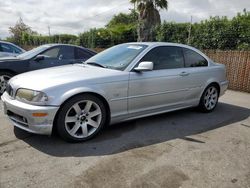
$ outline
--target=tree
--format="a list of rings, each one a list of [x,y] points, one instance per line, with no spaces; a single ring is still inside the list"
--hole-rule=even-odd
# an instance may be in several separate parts
[[[154,28],[159,25],[160,25],[161,21],[160,15],[159,13],[160,9],[166,9],[168,8],[168,4],[167,0],[130,0],[130,2],[135,4],[139,13],[138,19],[139,21],[137,30],[138,36],[137,42],[138,41],[153,41],[154,37],[153,38]]]
[[[125,42],[131,42],[136,41],[136,31],[138,14],[135,10],[131,10],[131,12],[127,14],[123,13],[116,15],[112,18],[106,26],[107,30],[109,30],[109,33],[111,37],[112,44],[117,44]]]
[[[32,31],[30,27],[24,23],[21,17],[20,17],[18,21],[17,22],[14,27],[9,27],[9,30],[12,36],[11,37],[11,41],[15,43],[20,45],[23,44],[23,40],[21,39],[27,38],[27,35],[34,34],[36,34],[36,32]]]
[[[115,14],[111,20],[110,20],[106,26],[108,28],[115,26],[119,24],[132,25],[136,25],[137,23],[138,14],[135,10],[131,10],[131,12],[127,14],[125,13],[120,13],[116,15]]]

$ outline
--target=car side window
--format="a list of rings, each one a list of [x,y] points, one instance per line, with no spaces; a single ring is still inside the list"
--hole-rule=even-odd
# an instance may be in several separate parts
[[[76,52],[75,50],[76,54],[75,52],[76,59],[79,59],[86,60],[88,59],[93,56],[88,52],[80,48],[75,47],[77,48],[75,48]]]
[[[20,54],[22,51],[16,47],[12,45],[10,45],[14,52],[18,54]]]
[[[184,60],[182,50],[180,47],[168,46],[160,46],[162,47],[157,47],[148,52],[141,60],[140,62],[145,61],[149,61],[154,63],[154,70],[168,69],[183,68],[184,66]]]
[[[183,51],[185,59],[185,67],[197,67],[208,66],[208,63],[206,59],[202,56],[196,52],[192,50],[184,48]]]
[[[15,53],[15,50],[13,48],[12,49],[10,45],[2,43],[1,46],[2,52],[13,53]]]
[[[43,55],[48,58],[55,59],[59,58],[59,55],[60,47],[56,47],[51,49],[44,51],[46,52],[41,53],[41,55]]]
[[[70,46],[62,46],[60,49],[59,55],[59,59],[61,60],[74,59],[74,47]]]

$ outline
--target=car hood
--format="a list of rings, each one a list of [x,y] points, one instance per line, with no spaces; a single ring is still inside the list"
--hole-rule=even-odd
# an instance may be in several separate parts
[[[97,67],[89,65],[74,64],[72,65],[68,65],[51,68],[34,71],[26,73],[13,77],[10,81],[11,86],[15,88],[26,88],[41,91],[51,88],[63,85],[67,85],[73,83],[76,85],[85,86],[81,84],[87,83],[90,84],[98,84],[107,82],[111,82],[124,80],[128,80],[128,72],[126,72],[115,70]]]

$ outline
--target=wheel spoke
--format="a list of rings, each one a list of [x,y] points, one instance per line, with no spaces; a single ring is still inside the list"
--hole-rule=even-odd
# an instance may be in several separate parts
[[[89,113],[89,117],[91,118],[101,114],[101,113],[100,109],[98,109],[94,111]]]
[[[208,107],[208,109],[211,109],[211,105],[212,107],[211,102],[209,102]]]
[[[212,99],[217,98],[217,93],[214,94],[210,97],[214,98]]]
[[[93,127],[98,128],[99,124],[99,123],[91,119],[89,119],[88,124]]]
[[[80,115],[82,110],[81,109],[78,103],[74,105],[73,108],[78,116],[79,115]]]
[[[2,82],[6,81],[4,79],[4,76],[0,76],[0,81]]]
[[[70,131],[71,136],[72,135],[75,135],[77,131],[78,131],[81,126],[81,124],[80,123],[76,123]]]
[[[77,117],[75,116],[70,116],[66,117],[65,121],[66,123],[75,122],[77,121]]]
[[[85,112],[88,113],[89,113],[90,110],[93,103],[94,102],[89,101],[88,100],[84,109]]]
[[[215,90],[214,88],[211,88],[211,95],[214,94]]]
[[[204,102],[207,107],[208,102],[209,103],[208,99],[205,99]]]
[[[87,124],[82,124],[81,127],[83,136],[88,136],[88,133]]]

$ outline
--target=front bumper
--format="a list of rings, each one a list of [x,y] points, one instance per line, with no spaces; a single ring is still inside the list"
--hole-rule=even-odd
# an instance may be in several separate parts
[[[58,111],[59,107],[55,106],[37,106],[24,103],[13,99],[5,92],[2,96],[1,98],[3,102],[4,108],[4,112],[9,118],[14,125],[15,126],[29,132],[38,134],[51,135],[53,126],[54,119],[57,111]],[[36,113],[46,113],[48,114],[44,117],[34,117],[33,114]]]

